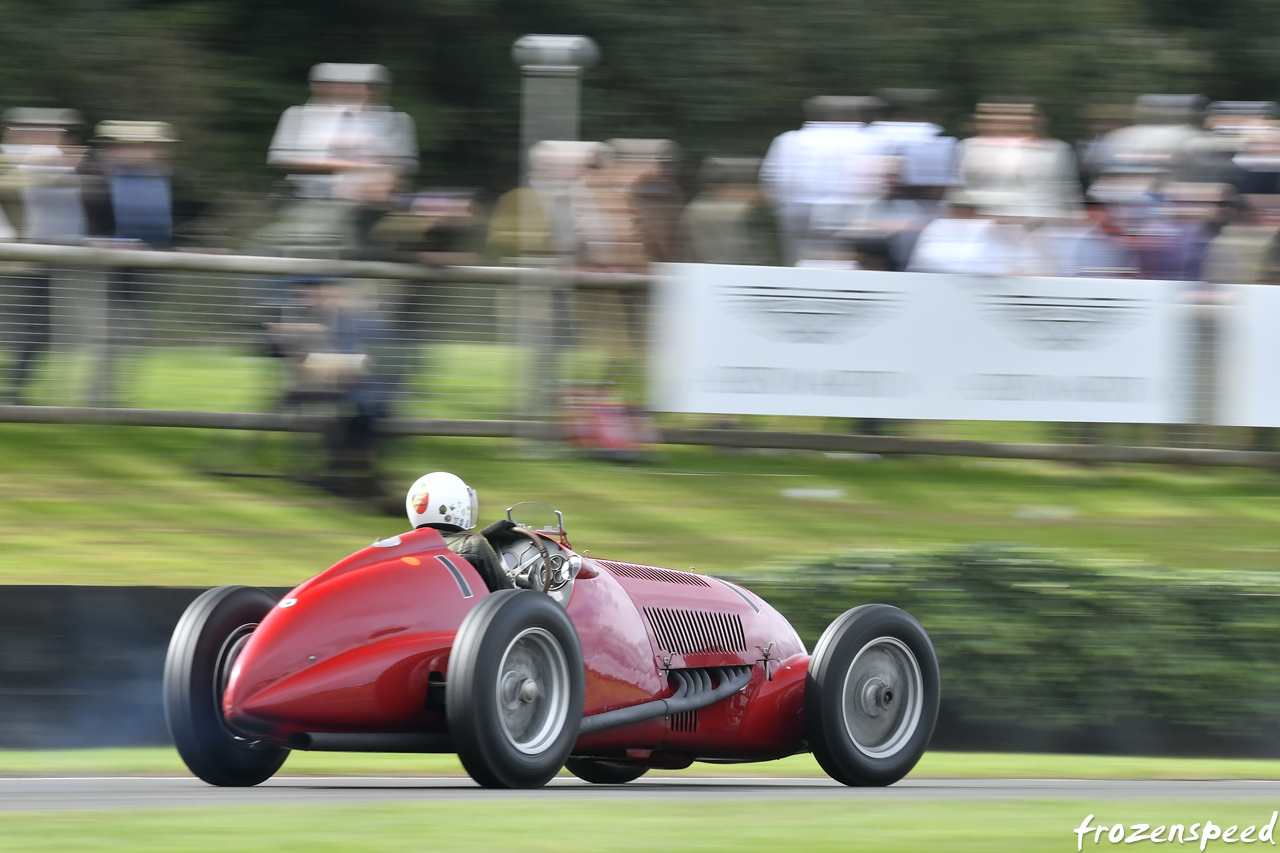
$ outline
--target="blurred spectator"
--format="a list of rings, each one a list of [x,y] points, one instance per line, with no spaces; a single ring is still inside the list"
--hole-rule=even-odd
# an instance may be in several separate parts
[[[172,175],[170,151],[177,138],[170,124],[156,121],[104,121],[97,126],[95,141],[101,145],[92,166],[101,182],[88,202],[94,217],[94,233],[143,248],[166,250],[171,248],[173,232]]]
[[[474,190],[458,189],[433,189],[395,198],[396,209],[378,221],[369,232],[370,243],[384,259],[428,264],[434,266],[475,264],[479,258],[481,223]]]
[[[375,256],[385,260],[432,265],[464,265],[477,263],[484,236],[483,221],[477,208],[475,191],[463,189],[433,189],[395,198],[397,209],[377,222],[371,230],[369,241]],[[404,280],[398,282],[382,281],[383,302],[387,316],[388,340],[379,362],[389,362],[400,374],[422,376],[426,366],[423,356],[423,345],[436,340],[440,330],[457,319],[447,307],[459,297],[458,285],[428,281]]]
[[[597,168],[584,175],[584,183],[590,191],[599,223],[591,232],[592,239],[581,264],[614,269],[646,270],[650,264],[681,260],[683,253],[678,223],[684,203],[683,195],[675,180],[675,171],[680,161],[680,148],[668,139],[611,139],[605,144],[612,155],[601,160]]]
[[[676,143],[661,139],[613,139],[606,142],[607,155],[582,176],[582,184],[591,197],[591,221],[579,223],[585,238],[579,265],[599,269],[646,272],[651,264],[682,260],[685,256],[678,222],[684,205],[683,193],[675,182],[675,171],[682,155]],[[644,292],[633,288],[622,288],[614,292],[576,298],[577,312],[595,311],[599,317],[613,310],[621,316],[626,334],[610,341],[615,350],[614,364],[623,364],[644,348],[647,314]],[[600,303],[611,299],[618,304],[615,310]]]
[[[80,114],[73,109],[14,108],[3,115],[4,131],[0,151],[7,163],[0,190],[4,196],[8,218],[21,238],[29,242],[78,244],[88,232],[78,169],[86,151],[76,135],[84,126]]]
[[[1042,115],[1035,104],[1028,102],[988,102],[979,104],[974,118],[977,135],[960,143],[960,170],[964,186],[984,214],[1015,216],[1036,220],[1062,220],[1078,216],[1080,205],[1080,187],[1074,152],[1068,144],[1045,135]]]
[[[1066,277],[1112,278],[1133,278],[1138,272],[1138,260],[1115,207],[1095,194],[1086,196],[1084,208],[1088,223],[1083,225],[1067,224],[1046,226],[1036,230],[1033,237],[1048,265],[1049,274]]]
[[[1088,187],[1104,173],[1109,157],[1107,140],[1113,132],[1132,124],[1133,106],[1124,104],[1096,104],[1086,106],[1081,112],[1080,119],[1086,135],[1076,146],[1076,153],[1083,186]]]
[[[1246,195],[1242,207],[1242,214],[1236,222],[1225,225],[1209,245],[1202,276],[1205,281],[1222,284],[1280,284],[1280,195]]]
[[[1046,272],[1046,262],[1027,235],[1026,229],[1017,221],[1001,220],[982,213],[986,200],[974,196],[969,190],[957,190],[947,194],[947,215],[933,221],[922,230],[908,266],[909,271],[974,275],[1040,275]]]
[[[900,169],[905,168],[905,157],[887,158],[885,195],[867,206],[860,221],[841,232],[840,236],[851,248],[856,268],[901,271],[906,269],[921,231],[942,211],[940,202],[931,198],[934,187],[927,187],[924,198],[920,198],[920,186],[912,187],[899,181]]]
[[[1090,165],[1099,178],[1106,176],[1129,176],[1157,181],[1185,179],[1193,169],[1189,148],[1191,143],[1201,137],[1206,100],[1200,95],[1159,95],[1150,94],[1137,97],[1134,106],[1134,124],[1114,130],[1098,140]]]
[[[1274,124],[1276,105],[1272,102],[1219,101],[1209,107],[1205,121],[1206,134],[1190,143],[1196,170],[1187,180],[1231,184],[1240,194],[1260,194],[1280,191],[1280,163],[1275,162],[1274,154],[1280,146],[1280,133]]]
[[[881,155],[898,159],[893,175],[900,197],[927,202],[939,202],[947,190],[959,184],[957,139],[945,134],[935,115],[939,94],[935,89],[884,89],[877,94],[887,105],[887,119],[874,122],[870,129],[885,147]]]
[[[761,182],[779,218],[786,262],[794,265],[806,260],[828,260],[843,254],[836,235],[863,217],[869,204],[882,197],[885,189],[884,144],[875,133],[869,132],[866,124],[884,104],[877,98],[863,97],[817,96],[804,103],[806,122],[799,130],[789,131],[774,139],[761,167]]]
[[[592,191],[583,181],[584,174],[597,168],[608,154],[607,147],[595,142],[543,141],[531,146],[528,156],[529,186],[509,191],[498,200],[491,216],[487,245],[490,256],[502,262],[517,262],[522,258],[568,259],[576,263],[585,254],[587,244],[597,239],[592,235],[600,229],[601,215],[597,210]]]
[[[760,159],[708,157],[703,163],[700,175],[701,191],[687,206],[681,216],[680,223],[685,239],[688,260],[700,263],[758,265],[777,265],[781,260],[776,221],[757,184]]]
[[[14,108],[3,114],[4,131],[0,144],[0,205],[11,230],[26,242],[78,244],[87,234],[79,168],[85,150],[74,134],[84,125],[79,113],[70,109]],[[22,403],[37,359],[50,345],[52,316],[50,272],[38,267],[27,267],[25,273],[14,278],[15,295],[12,304],[11,334],[17,350],[10,368],[5,399],[13,403]]]
[[[398,178],[416,172],[418,160],[416,131],[409,115],[391,111],[386,100],[392,77],[384,66],[341,63],[322,63],[312,67],[309,78],[312,96],[306,104],[289,108],[282,116],[270,146],[268,164],[289,172],[287,179],[298,198],[361,198],[367,193],[360,185],[371,180],[380,181],[387,168]]]
[[[260,237],[272,247],[289,255],[359,253],[364,249],[368,228],[389,209],[390,196],[418,166],[416,131],[409,115],[391,110],[386,101],[392,76],[382,65],[320,63],[310,70],[311,99],[304,105],[291,107],[282,115],[269,149],[268,164],[287,172],[286,183],[296,203],[285,209],[282,221]]]
[[[1240,181],[1236,187],[1243,195],[1280,194],[1280,124],[1271,119],[1252,127],[1242,140],[1233,157],[1233,162],[1240,170]]]
[[[368,64],[322,63],[312,67],[309,77],[312,97],[306,104],[289,108],[280,119],[268,155],[268,164],[286,172],[286,183],[293,198],[277,222],[258,235],[272,250],[290,255],[373,257],[386,248],[376,243],[376,227],[393,209],[393,194],[418,167],[418,155],[415,125],[407,114],[393,111],[386,103],[392,76],[384,66]],[[326,434],[330,481],[343,492],[375,494],[379,491],[373,472],[373,453],[378,421],[387,416],[398,377],[390,371],[399,354],[391,347],[383,315],[386,307],[398,304],[397,283],[307,281],[295,282],[289,304],[292,315],[267,326],[277,350],[288,356],[295,378],[284,405],[320,404],[332,416]]]
[[[381,495],[375,464],[379,421],[387,416],[399,377],[387,373],[372,355],[386,340],[386,330],[373,293],[340,281],[315,278],[291,278],[287,283],[289,287],[278,321],[266,325],[276,351],[285,357],[290,372],[290,384],[279,404],[282,411],[315,415],[328,419],[323,432],[327,469],[319,485],[353,497],[376,497]]]
[[[1135,231],[1134,243],[1138,259],[1140,278],[1158,280],[1200,281],[1209,244],[1232,218],[1234,209],[1234,189],[1228,185],[1200,183],[1174,183],[1164,187],[1163,204],[1158,217],[1149,220]]]
[[[170,124],[153,121],[103,121],[96,127],[97,156],[92,159],[86,175],[86,204],[96,241],[107,241],[115,247],[163,250],[171,249],[173,234],[172,176],[170,151],[177,138]],[[108,405],[116,403],[115,377],[123,351],[141,344],[144,329],[142,319],[148,273],[121,267],[108,273],[105,351],[98,365],[91,397],[95,404]]]

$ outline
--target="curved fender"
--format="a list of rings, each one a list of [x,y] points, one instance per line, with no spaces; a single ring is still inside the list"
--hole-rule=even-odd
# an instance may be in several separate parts
[[[488,593],[482,579],[466,561],[446,549],[437,532],[424,528],[356,553],[292,591],[269,613],[250,638],[232,670],[224,700],[224,712],[233,726],[254,734],[284,739],[297,731],[404,731],[442,727],[443,720],[425,710],[428,680],[444,677],[451,644],[463,617]]]

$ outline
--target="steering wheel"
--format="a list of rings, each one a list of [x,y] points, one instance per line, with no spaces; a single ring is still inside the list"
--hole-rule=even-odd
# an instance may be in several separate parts
[[[541,554],[543,561],[544,584],[541,592],[549,593],[552,584],[553,574],[549,553],[541,537],[525,528],[519,526],[511,527],[511,531],[531,539]]]

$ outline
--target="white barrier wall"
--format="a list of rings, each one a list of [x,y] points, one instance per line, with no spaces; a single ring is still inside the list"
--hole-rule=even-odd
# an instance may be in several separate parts
[[[1235,285],[1222,288],[1217,294],[1216,304],[1203,309],[1218,329],[1220,360],[1217,373],[1221,378],[1217,422],[1226,426],[1280,427],[1280,287],[1269,285]]]
[[[661,266],[653,300],[652,407],[659,411],[876,418],[1162,423],[1187,419],[1185,309],[1177,300],[1184,283],[1122,280],[976,277],[909,273],[704,265]]]

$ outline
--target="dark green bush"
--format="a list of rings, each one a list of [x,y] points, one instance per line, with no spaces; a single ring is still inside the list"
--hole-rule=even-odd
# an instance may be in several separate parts
[[[1197,731],[1239,740],[1262,737],[1280,716],[1280,586],[1280,578],[1065,564],[1049,557],[995,548],[974,548],[922,556],[855,556],[807,566],[775,576],[740,580],[769,601],[791,620],[810,649],[827,625],[842,611],[862,603],[883,602],[901,607],[918,618],[931,635],[941,662],[945,711],[958,723],[985,726],[1015,725],[1030,731],[1063,733],[1138,723],[1170,731]]]

